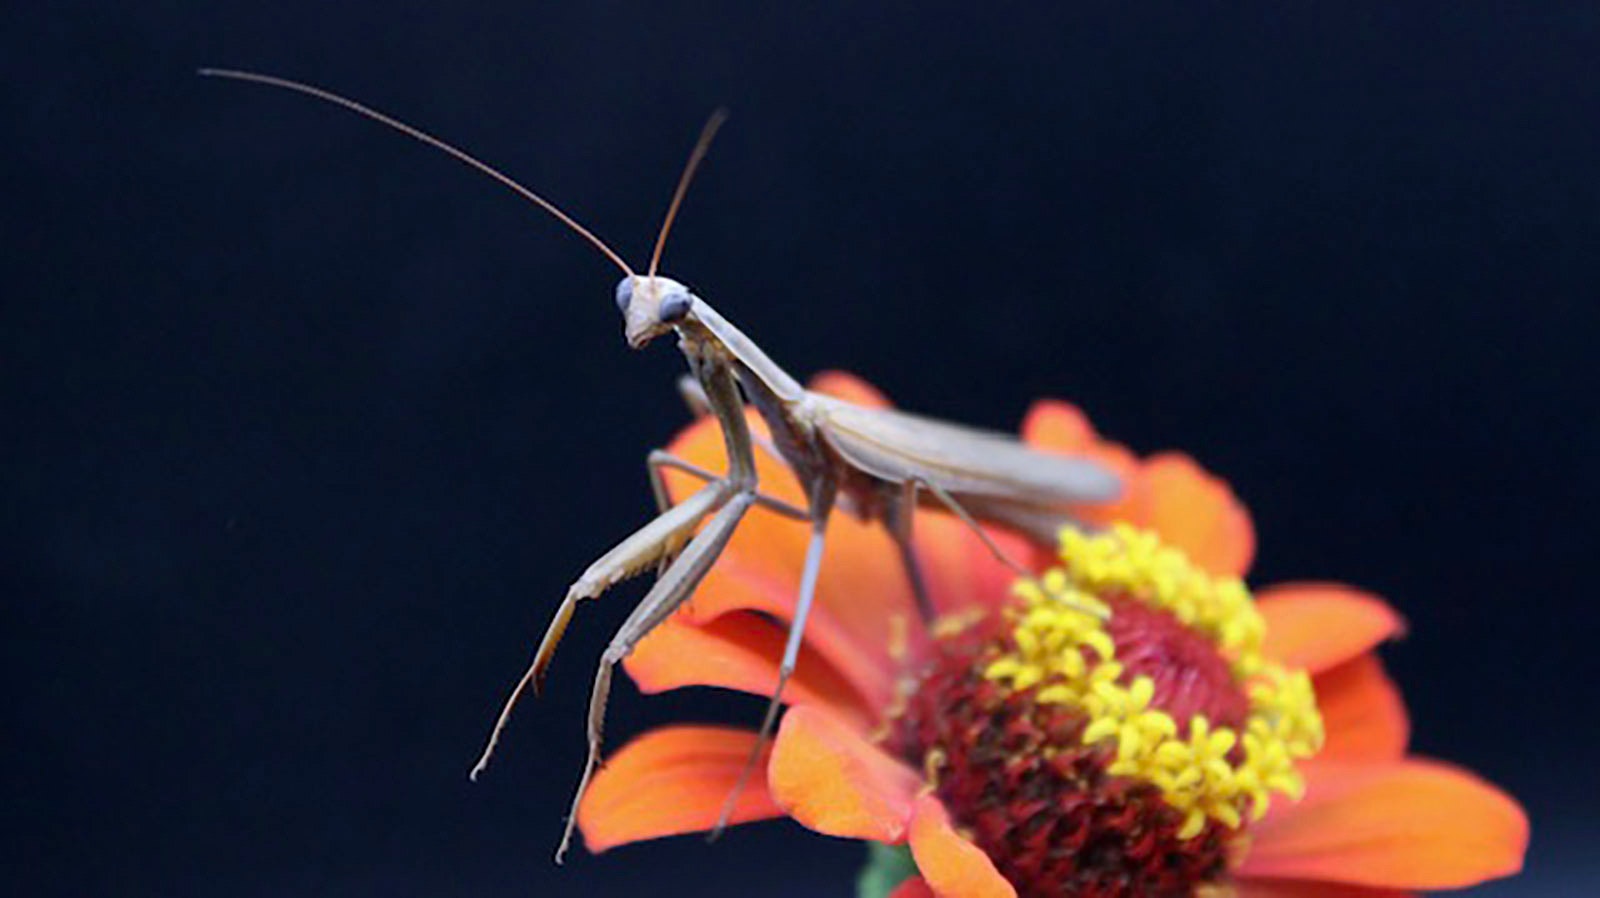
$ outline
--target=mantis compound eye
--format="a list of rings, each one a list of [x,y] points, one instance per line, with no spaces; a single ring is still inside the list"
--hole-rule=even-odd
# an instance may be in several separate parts
[[[659,320],[663,323],[674,323],[683,319],[689,311],[692,301],[691,296],[687,293],[675,293],[664,298],[660,304],[658,314]]]
[[[633,292],[633,278],[629,276],[622,279],[617,286],[615,293],[615,301],[620,312],[626,313],[630,305]]]

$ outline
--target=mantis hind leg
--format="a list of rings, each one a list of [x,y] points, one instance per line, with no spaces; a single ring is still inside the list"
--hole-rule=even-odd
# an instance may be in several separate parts
[[[908,564],[915,565],[915,559],[911,549],[909,520],[911,516],[909,509],[914,508],[917,489],[925,489],[974,533],[997,561],[1008,568],[1020,578],[1031,580],[1036,576],[1033,571],[1007,554],[982,527],[971,513],[947,491],[937,485],[921,479],[913,479],[906,482],[907,498],[905,516],[908,522],[905,528],[903,537],[897,535],[897,542],[901,542],[901,554],[908,559]],[[1104,617],[1104,611],[1078,603],[1078,609],[1097,617]]]
[[[915,494],[918,489],[925,489],[970,529],[997,560],[1021,577],[1032,577],[1033,573],[1024,565],[1012,558],[999,547],[977,521],[950,493],[937,485],[921,479],[914,479],[907,482],[907,487],[910,491],[912,501],[907,505],[915,507]],[[906,530],[909,538],[909,524]]]
[[[891,492],[891,499],[887,502],[886,525],[901,558],[920,615],[925,623],[931,623],[938,615],[926,583],[913,543],[913,522],[919,491],[925,490],[972,531],[995,558],[1019,577],[1032,578],[1033,572],[1005,552],[982,527],[974,517],[947,491],[932,482],[913,477],[900,484],[897,492]]]

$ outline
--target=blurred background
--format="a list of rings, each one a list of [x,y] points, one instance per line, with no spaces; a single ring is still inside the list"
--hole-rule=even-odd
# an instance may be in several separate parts
[[[1411,637],[1384,651],[1413,708],[1416,750],[1469,765],[1520,797],[1534,820],[1528,874],[1479,895],[1580,895],[1595,881],[1593,625],[1597,420],[1589,388],[1600,266],[1600,12],[1594,4],[1282,4],[1254,11],[1190,4],[989,4],[317,3],[231,0],[212,4],[42,4],[0,25],[4,107],[3,562],[7,894],[47,896],[384,895],[848,894],[861,849],[778,823],[740,829],[713,847],[691,837],[549,862],[582,755],[581,717],[594,659],[643,584],[582,610],[541,701],[524,704],[487,779],[465,779],[483,736],[565,587],[593,557],[649,515],[642,459],[687,419],[672,386],[683,364],[668,344],[630,353],[610,298],[617,273],[588,247],[488,180],[376,126],[299,96],[194,77],[201,64],[257,68],[337,88],[450,138],[546,192],[633,260],[644,260],[690,142],[714,106],[734,111],[681,216],[663,269],[691,284],[799,376],[835,366],[864,374],[904,406],[965,422],[1012,429],[1033,397],[1071,397],[1110,435],[1142,451],[1180,447],[1229,480],[1254,511],[1261,547],[1252,582],[1331,577],[1382,592],[1411,619]],[[643,699],[625,684],[613,702],[610,745],[664,720],[756,720],[761,702],[699,692]]]

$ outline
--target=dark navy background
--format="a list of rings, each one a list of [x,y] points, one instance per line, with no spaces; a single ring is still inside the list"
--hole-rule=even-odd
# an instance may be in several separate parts
[[[610,297],[617,273],[585,245],[483,178],[367,122],[289,94],[193,77],[198,65],[250,66],[319,82],[400,114],[505,166],[642,261],[690,142],[715,105],[735,112],[683,213],[664,269],[693,285],[798,375],[839,366],[863,373],[904,405],[961,421],[1011,428],[1034,396],[1070,396],[1138,450],[1184,447],[1231,481],[1256,514],[1261,547],[1253,582],[1332,577],[1381,591],[1410,617],[1412,636],[1384,653],[1413,705],[1416,749],[1475,767],[1525,800],[1535,823],[1529,876],[1484,895],[1578,895],[1595,878],[1593,588],[1597,426],[1590,388],[1600,263],[1600,13],[1593,4],[1276,4],[1251,12],[1186,4],[794,4],[510,3],[452,10],[422,3],[40,4],[0,25],[4,108],[3,521],[5,892],[40,896],[839,895],[849,890],[860,848],[779,823],[739,831],[712,848],[690,838],[549,863],[582,753],[581,716],[593,660],[640,586],[582,611],[543,700],[524,705],[492,774],[475,786],[464,774],[566,583],[650,508],[641,461],[686,419],[671,385],[682,364],[668,345],[627,351]],[[696,693],[643,699],[625,685],[614,703],[610,744],[668,719],[755,720],[760,703]]]

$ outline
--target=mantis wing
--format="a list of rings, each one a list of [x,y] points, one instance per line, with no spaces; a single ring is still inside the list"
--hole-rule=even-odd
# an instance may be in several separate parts
[[[807,400],[814,403],[820,431],[831,447],[856,467],[884,481],[899,484],[916,481],[932,484],[953,494],[987,498],[1014,505],[1048,509],[1075,503],[1099,503],[1117,499],[1123,487],[1117,475],[1089,459],[1048,454],[1026,446],[1011,435],[968,427],[889,409],[871,409],[813,393]]]

